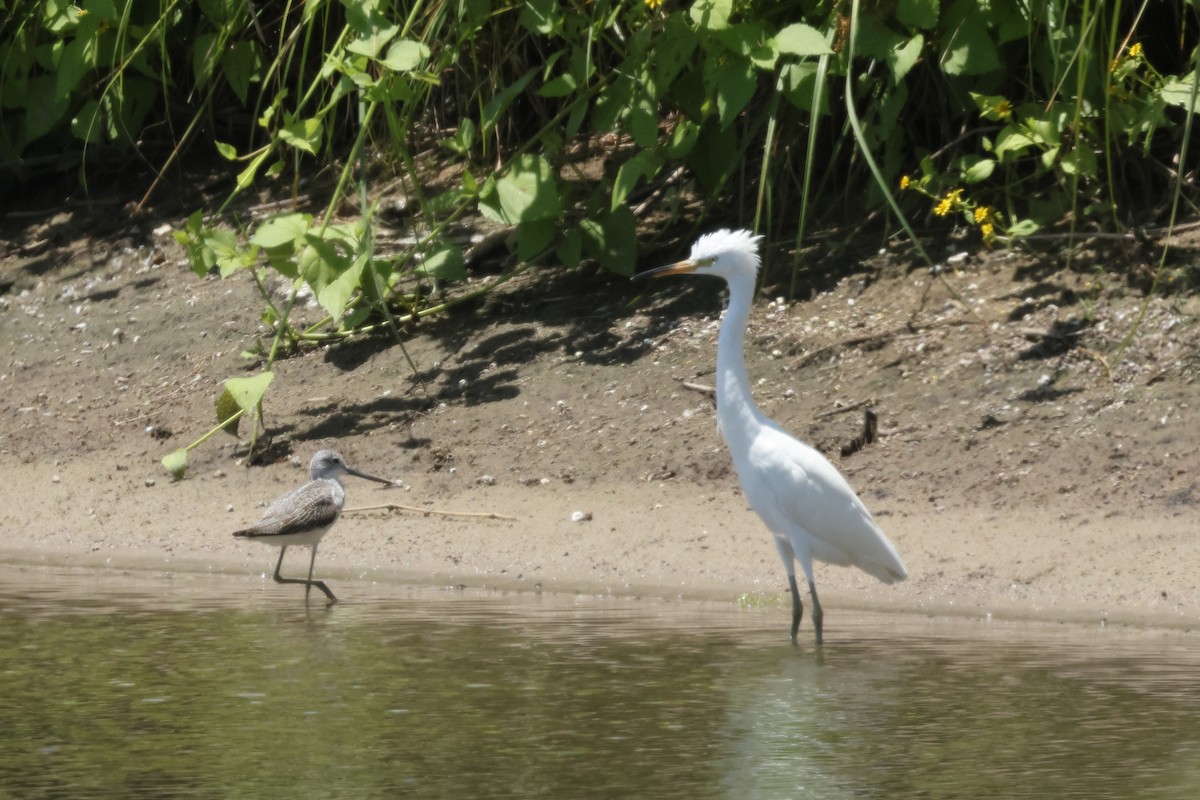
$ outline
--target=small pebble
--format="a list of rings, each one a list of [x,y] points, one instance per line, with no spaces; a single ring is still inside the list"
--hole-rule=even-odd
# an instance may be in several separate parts
[[[491,475],[483,475],[478,478],[477,481],[478,484],[488,486],[494,486],[496,482],[495,477]]]
[[[571,522],[580,522],[592,520],[592,512],[576,511],[571,514]]]

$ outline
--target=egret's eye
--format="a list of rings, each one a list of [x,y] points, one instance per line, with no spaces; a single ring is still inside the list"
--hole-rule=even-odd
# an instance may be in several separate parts
[[[717,259],[714,257],[708,257],[704,258],[698,259],[695,262],[698,267],[704,267],[712,265]]]

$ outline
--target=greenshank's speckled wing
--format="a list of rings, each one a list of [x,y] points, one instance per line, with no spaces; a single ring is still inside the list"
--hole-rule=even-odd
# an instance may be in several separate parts
[[[336,480],[322,479],[311,481],[284,494],[270,505],[261,520],[252,527],[236,532],[234,536],[263,537],[300,534],[332,525],[340,513],[344,500],[344,491]]]

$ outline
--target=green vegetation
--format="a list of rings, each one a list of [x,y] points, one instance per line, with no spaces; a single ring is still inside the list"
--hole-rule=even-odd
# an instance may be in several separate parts
[[[441,310],[450,301],[427,302],[419,281],[457,282],[467,274],[464,252],[445,234],[464,219],[480,215],[509,231],[514,268],[590,261],[623,275],[633,271],[638,223],[676,232],[733,222],[797,244],[790,264],[768,264],[769,280],[797,280],[814,228],[841,228],[847,241],[867,223],[908,237],[924,258],[916,228],[958,225],[991,247],[1050,232],[1068,237],[1167,222],[1196,209],[1200,194],[1183,174],[1198,82],[1196,4],[990,0],[788,1],[535,0],[514,4],[443,0],[247,3],[242,0],[39,0],[0,0],[0,181],[12,185],[50,169],[87,171],[99,160],[137,156],[165,175],[184,157],[219,155],[228,160],[231,190],[222,208],[197,212],[177,235],[197,273],[247,274],[261,288],[264,321],[275,331],[262,374],[280,354],[304,343],[386,329],[399,336],[398,322]],[[408,201],[415,244],[403,253],[380,253],[375,236],[383,186],[398,187]],[[322,211],[252,219],[238,197],[252,191],[300,199],[303,177],[321,186]],[[329,316],[306,330],[293,327],[292,304],[306,286]],[[267,270],[283,275],[295,288],[280,307],[263,284]],[[1198,280],[1193,273],[1168,275],[1186,286]]]

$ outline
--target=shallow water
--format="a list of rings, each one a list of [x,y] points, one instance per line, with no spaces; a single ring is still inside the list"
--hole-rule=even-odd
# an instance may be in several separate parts
[[[1200,796],[1200,656],[1196,634],[926,618],[827,610],[827,644],[788,644],[784,609],[741,609],[727,605],[448,591],[342,583],[343,603],[328,610],[316,601],[307,612],[295,587],[53,570],[0,566],[0,797],[184,797],[841,798],[1192,798]]]

